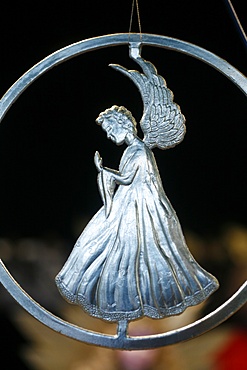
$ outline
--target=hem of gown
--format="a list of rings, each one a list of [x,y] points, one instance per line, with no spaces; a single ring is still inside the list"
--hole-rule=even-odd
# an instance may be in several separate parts
[[[98,308],[97,306],[90,303],[88,301],[84,296],[79,294],[73,295],[64,285],[62,281],[58,275],[55,280],[58,288],[63,297],[70,303],[79,305],[90,315],[94,317],[113,322],[118,322],[122,320],[126,320],[128,321],[135,320],[144,316],[149,317],[153,319],[159,319],[164,318],[169,316],[178,315],[184,312],[186,308],[190,306],[194,306],[202,302],[208,298],[212,293],[218,289],[218,283],[215,281],[213,281],[201,290],[195,293],[191,296],[184,297],[184,301],[181,302],[177,305],[165,308],[161,307],[157,308],[148,305],[144,305],[135,310],[131,311],[117,311],[111,312]]]

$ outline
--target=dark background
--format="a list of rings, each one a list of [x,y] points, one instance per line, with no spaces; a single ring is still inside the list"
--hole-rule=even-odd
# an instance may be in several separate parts
[[[117,147],[109,141],[95,121],[99,113],[114,104],[126,106],[139,121],[142,114],[142,101],[137,89],[130,80],[108,67],[108,63],[118,63],[130,69],[139,69],[128,57],[128,48],[124,46],[104,49],[77,57],[54,68],[37,80],[24,92],[7,113],[0,126],[0,238],[16,239],[26,237],[45,238],[54,236],[71,240],[67,252],[78,235],[78,224],[84,219],[90,218],[102,204],[97,188],[93,157],[96,150],[100,152],[106,166],[117,168],[124,147]],[[179,53],[145,46],[141,55],[154,64],[167,83],[186,118],[187,133],[182,144],[168,151],[154,150],[166,192],[174,207],[184,228],[203,235],[214,234],[227,223],[239,223],[247,226],[246,167],[247,104],[245,95],[227,79],[210,67],[197,60]],[[104,1],[37,2],[15,3],[4,1],[1,5],[0,97],[24,73],[35,64],[53,52],[70,44],[84,39],[106,34],[128,32],[132,0]],[[165,35],[187,41],[209,50],[226,60],[246,75],[247,71],[247,50],[223,0],[196,1],[182,0],[167,1],[159,0],[147,1],[139,0],[142,32]],[[247,30],[246,0],[236,0],[232,2],[245,30]],[[132,30],[138,33],[138,24],[135,12]],[[10,338],[14,326],[6,329]]]
[[[126,106],[139,121],[142,113],[142,102],[136,87],[125,77],[108,67],[108,63],[118,63],[128,68],[139,68],[128,57],[128,49],[124,47],[115,47],[85,54],[56,67],[34,82],[15,103],[2,121],[0,129],[0,235],[42,235],[49,233],[72,235],[75,220],[83,214],[91,215],[102,205],[97,191],[95,170],[93,160],[94,151],[98,149],[104,160],[105,165],[117,168],[123,147],[115,147],[94,122],[100,112],[114,104]],[[184,227],[200,231],[213,229],[226,222],[236,221],[247,223],[246,210],[246,119],[247,107],[244,94],[218,72],[201,62],[182,54],[144,46],[142,56],[155,64],[160,74],[164,76],[187,120],[187,132],[184,142],[174,149],[166,151],[154,150],[166,191]],[[83,39],[110,33],[128,32],[131,8],[131,1],[83,2],[72,2],[58,5],[52,2],[34,7],[34,3],[9,5],[6,1],[1,7],[1,57],[0,94],[4,93],[19,77],[36,63],[56,50]],[[213,52],[226,60],[243,73],[247,73],[247,51],[223,0],[202,2],[192,1],[173,1],[167,2],[155,0],[151,2],[139,1],[142,28],[142,32],[166,35],[196,44]],[[235,8],[244,28],[246,23],[245,1],[234,1]],[[136,12],[133,19],[133,31],[138,31]]]

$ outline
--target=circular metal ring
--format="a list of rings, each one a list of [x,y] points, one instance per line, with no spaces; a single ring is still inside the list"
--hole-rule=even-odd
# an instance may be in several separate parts
[[[0,281],[21,306],[42,323],[54,330],[71,338],[90,344],[106,347],[132,350],[147,349],[169,345],[191,339],[200,335],[215,327],[227,319],[235,312],[245,304],[247,300],[247,280],[242,286],[232,297],[217,309],[210,314],[199,320],[189,325],[173,331],[155,335],[139,337],[128,337],[125,332],[121,330],[121,324],[117,335],[106,335],[90,331],[71,324],[57,317],[42,307],[29,296],[17,283],[0,260]],[[15,82],[2,98],[0,102],[0,121],[14,102],[22,93],[31,84],[40,76],[55,66],[69,59],[84,53],[112,46],[125,45],[131,42],[136,42],[140,41],[139,34],[113,34],[85,40],[75,43],[53,53],[34,66]],[[142,34],[142,45],[146,45],[168,49],[180,52],[201,60],[216,69],[228,78],[241,90],[247,95],[247,79],[237,70],[224,60],[212,53],[195,45],[175,39],[157,35],[146,34]]]

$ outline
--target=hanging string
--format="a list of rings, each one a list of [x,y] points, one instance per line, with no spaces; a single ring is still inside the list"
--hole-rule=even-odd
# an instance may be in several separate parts
[[[129,39],[130,37],[131,29],[132,27],[133,17],[135,6],[136,5],[137,16],[138,20],[139,32],[140,37],[140,41],[142,41],[142,36],[141,25],[140,14],[138,0],[132,0],[132,4],[130,20],[129,31]]]
[[[230,0],[225,0],[227,6],[231,16],[232,16],[233,19],[236,26],[241,37],[244,42],[244,44],[247,50],[247,35],[246,35],[244,30],[239,19],[233,6]]]

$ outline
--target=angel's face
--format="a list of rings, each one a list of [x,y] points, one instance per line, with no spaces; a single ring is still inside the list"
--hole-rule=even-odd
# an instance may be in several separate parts
[[[112,116],[104,119],[102,126],[103,130],[107,133],[107,137],[112,140],[115,144],[120,145],[124,143],[127,132],[125,128],[120,124],[118,123],[117,119],[113,116]]]

